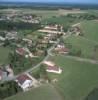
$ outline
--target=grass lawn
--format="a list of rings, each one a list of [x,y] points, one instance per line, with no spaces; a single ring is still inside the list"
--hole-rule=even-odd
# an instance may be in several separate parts
[[[38,88],[34,89],[33,89],[28,92],[18,94],[7,99],[4,100],[61,100],[61,98],[58,93],[52,86],[48,85],[45,85]]]
[[[94,55],[93,56],[94,52],[94,46],[97,45],[98,45],[96,42],[90,41],[82,37],[78,36],[75,36],[73,35],[69,37],[70,38],[65,39],[65,43],[71,44],[72,45],[72,49],[81,50],[82,53],[81,56],[87,58],[92,58]],[[66,44],[65,45],[66,47]]]
[[[10,51],[10,49],[6,47],[0,47],[0,64],[2,64],[6,63],[8,59],[8,55]]]
[[[81,28],[84,34],[84,37],[89,38],[87,39],[93,40],[98,42],[98,21],[85,21],[81,22]]]
[[[69,59],[63,56],[54,56],[56,57],[49,58],[53,61],[63,69],[63,71],[61,75],[58,75],[58,82],[54,84],[54,85],[58,91],[62,96],[64,99],[65,100],[82,100],[96,87],[98,87],[98,65],[92,65],[94,64],[80,62]]]

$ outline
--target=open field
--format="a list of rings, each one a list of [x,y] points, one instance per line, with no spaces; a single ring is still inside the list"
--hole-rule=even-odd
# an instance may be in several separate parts
[[[2,64],[6,63],[8,59],[8,55],[10,51],[10,49],[8,48],[0,47],[0,64]]]
[[[62,100],[58,93],[52,86],[48,85],[44,85],[40,87],[35,89],[30,90],[29,92],[21,93],[17,95],[11,97],[7,99],[4,100]]]
[[[53,61],[63,69],[63,73],[60,75],[58,75],[58,79],[56,75],[56,77],[58,80],[58,82],[54,84],[54,85],[59,92],[62,96],[64,99],[65,100],[82,100],[94,89],[92,88],[98,87],[98,65],[95,65],[87,63],[80,62],[73,60],[65,58],[67,57],[61,56],[54,56],[56,57],[52,57],[51,60]]]
[[[81,28],[84,34],[84,38],[85,37],[88,39],[93,40],[97,42],[98,42],[98,22],[96,21],[85,21],[81,22]]]
[[[45,18],[49,18],[53,16],[58,16],[59,12],[58,14],[58,10],[39,10],[29,9],[25,9],[22,8],[18,9],[6,9],[0,10],[0,13],[4,13],[3,14],[7,13],[9,15],[15,13],[22,14],[20,13],[25,14],[35,14],[39,16],[42,16],[43,20]]]
[[[77,50],[81,50],[81,57],[90,58],[92,58],[94,55],[94,46],[97,45],[98,45],[98,43],[94,42],[95,41],[90,41],[80,36],[78,36],[72,35],[72,36],[66,39],[65,42],[66,43],[72,45],[72,48],[70,49]],[[66,47],[66,44],[65,45]]]
[[[64,15],[71,14],[77,14],[86,13],[88,11],[83,10],[85,11],[81,10],[66,10],[60,9],[59,12],[60,15]]]

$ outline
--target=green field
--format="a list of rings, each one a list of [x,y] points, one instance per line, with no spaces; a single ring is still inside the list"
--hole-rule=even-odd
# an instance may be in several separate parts
[[[80,22],[80,20],[75,18],[70,18],[66,16],[56,16],[58,17],[53,17],[46,19],[43,20],[42,23],[55,23],[63,25],[65,27],[71,25],[75,23]]]
[[[81,22],[81,28],[84,34],[84,38],[85,37],[90,40],[92,40],[98,42],[98,21],[85,21]]]
[[[93,56],[94,52],[94,46],[97,45],[98,45],[98,43],[95,42],[91,40],[90,42],[89,40],[84,38],[84,37],[72,35],[73,36],[68,37],[70,38],[65,39],[64,43],[65,41],[65,47],[67,43],[68,44],[72,45],[72,48],[70,49],[81,50],[81,57],[90,58],[92,58],[94,55]]]
[[[62,70],[63,68],[63,73],[60,75],[58,75],[58,82],[55,84],[54,85],[57,89],[61,95],[64,99],[65,100],[82,100],[94,89],[92,88],[98,87],[98,65],[94,65],[89,63],[81,62],[80,62],[73,60],[67,58],[63,56],[57,56],[50,59],[55,62],[56,62],[57,65],[61,66]]]
[[[8,55],[10,51],[10,49],[6,47],[0,47],[0,64],[2,64],[6,63],[8,59]]]
[[[44,85],[40,87],[39,88],[33,89],[28,92],[18,94],[18,95],[10,97],[10,98],[4,100],[61,100],[61,98],[56,90],[50,85]]]

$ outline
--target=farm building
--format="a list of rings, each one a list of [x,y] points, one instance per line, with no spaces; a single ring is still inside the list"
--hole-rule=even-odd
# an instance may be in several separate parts
[[[22,91],[28,91],[32,86],[36,87],[37,81],[33,78],[31,78],[33,77],[28,74],[23,74],[19,76],[18,76],[15,81],[17,82],[19,86],[24,90]]]

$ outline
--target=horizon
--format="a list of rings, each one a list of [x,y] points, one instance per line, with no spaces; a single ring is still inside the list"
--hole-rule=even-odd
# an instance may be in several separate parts
[[[5,3],[7,2],[11,3],[9,2],[18,3],[16,2],[22,3],[26,3],[24,2],[29,3],[58,3],[62,4],[60,3],[69,4],[98,4],[98,1],[96,0],[91,1],[93,0],[81,0],[83,1],[79,0],[65,0],[67,1],[63,0],[46,0],[48,1],[42,0],[0,0],[0,2],[4,2]]]

